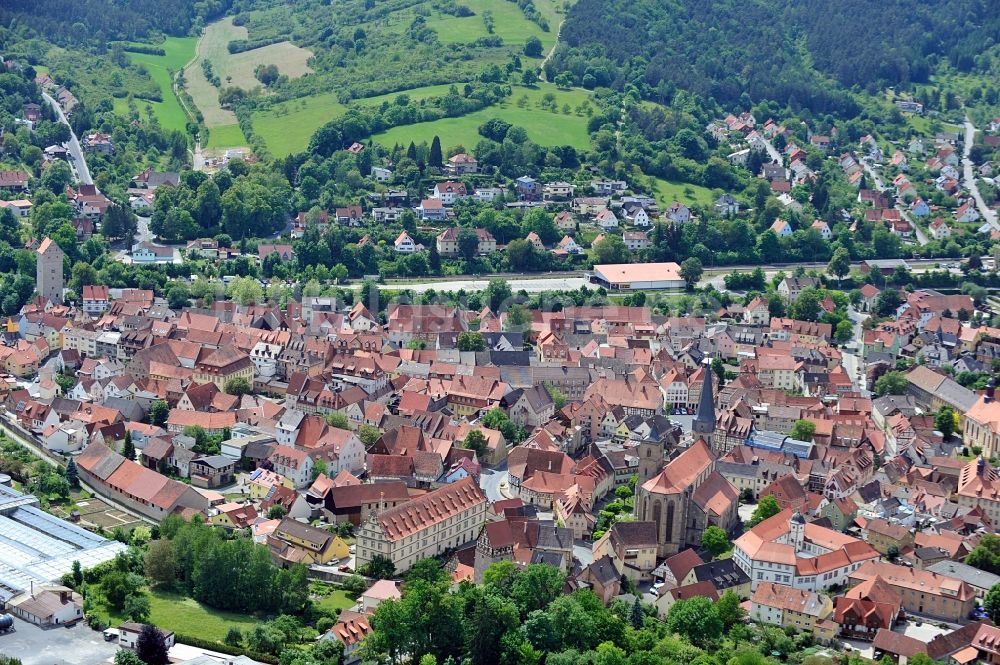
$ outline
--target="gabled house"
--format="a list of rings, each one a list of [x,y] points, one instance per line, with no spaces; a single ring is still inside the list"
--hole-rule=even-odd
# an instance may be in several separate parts
[[[399,235],[394,242],[394,248],[397,253],[407,254],[416,252],[420,246],[413,239],[404,229]]]
[[[665,213],[666,218],[673,224],[685,224],[691,221],[692,217],[691,210],[686,206],[676,201],[674,201],[667,209]]]
[[[722,217],[731,217],[739,214],[740,207],[738,201],[730,194],[724,194],[715,200],[714,205],[715,212]]]
[[[779,218],[773,222],[770,228],[771,231],[780,238],[791,235],[793,232],[791,225],[785,220]]]
[[[604,209],[597,213],[595,217],[595,223],[603,230],[609,230],[618,228],[619,224],[619,220],[612,210],[608,209]]]

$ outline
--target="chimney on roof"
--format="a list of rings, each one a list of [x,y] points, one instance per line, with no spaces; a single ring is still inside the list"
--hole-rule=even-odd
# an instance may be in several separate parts
[[[995,376],[991,376],[988,382],[985,390],[984,399],[985,402],[992,402],[994,399],[996,386],[997,384]]]

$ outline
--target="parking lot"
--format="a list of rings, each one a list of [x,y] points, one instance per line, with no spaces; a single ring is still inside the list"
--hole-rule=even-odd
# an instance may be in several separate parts
[[[19,619],[15,619],[15,629],[12,633],[0,634],[0,654],[18,658],[22,661],[23,665],[97,665],[112,662],[114,655],[118,648],[116,642],[105,642],[101,633],[92,630],[82,622],[72,627],[59,627],[44,629]]]
[[[918,619],[909,621],[894,627],[893,631],[922,641],[928,642],[939,635],[951,632],[956,626],[942,628],[939,622]],[[862,657],[874,659],[874,651],[872,643],[858,640],[841,640],[845,645],[858,652]],[[920,625],[916,625],[919,620]]]

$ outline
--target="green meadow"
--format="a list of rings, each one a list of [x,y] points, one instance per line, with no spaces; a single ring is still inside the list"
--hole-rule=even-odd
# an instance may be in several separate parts
[[[183,131],[188,121],[188,117],[173,91],[172,82],[173,73],[181,70],[194,56],[196,37],[168,37],[163,43],[155,45],[165,50],[164,56],[128,52],[128,57],[135,63],[144,65],[153,81],[159,86],[163,102],[148,102],[144,100],[135,100],[141,110],[147,103],[151,106],[161,125],[165,128]],[[128,113],[128,107],[124,100],[115,100],[115,112]]]
[[[336,93],[330,92],[280,103],[269,109],[253,112],[252,121],[255,134],[262,137],[272,154],[276,156],[283,156],[304,150],[314,132],[325,123],[341,115],[346,111],[346,107],[339,103]]]
[[[478,133],[478,127],[490,119],[498,117],[516,126],[523,127],[532,141],[544,146],[569,145],[579,150],[590,149],[590,139],[587,129],[588,117],[584,110],[591,98],[590,93],[584,90],[559,90],[552,84],[540,84],[536,88],[515,87],[512,97],[498,104],[463,116],[396,127],[374,136],[373,139],[385,145],[431,142],[435,135],[440,137],[443,147],[462,146],[471,151],[482,137]],[[554,95],[555,111],[546,106],[545,96],[548,92]]]
[[[657,178],[655,179],[656,187],[654,195],[661,206],[668,206],[676,201],[689,206],[693,205],[708,206],[713,204],[716,198],[712,190],[695,184],[669,181]]]

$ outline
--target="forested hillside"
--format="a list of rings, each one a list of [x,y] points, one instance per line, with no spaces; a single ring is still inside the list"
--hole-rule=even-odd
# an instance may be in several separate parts
[[[568,69],[583,86],[636,84],[651,98],[667,102],[677,88],[713,97],[722,104],[733,103],[746,91],[754,100],[771,99],[816,111],[852,115],[857,107],[843,90],[856,85],[871,90],[926,81],[941,60],[962,72],[984,67],[985,52],[1000,41],[1000,14],[991,0],[946,0],[934,3],[906,0],[873,3],[866,0],[758,0],[703,2],[696,0],[580,0],[570,11],[562,31],[565,45],[549,63],[552,73]]]
[[[49,41],[61,44],[102,43],[107,41],[140,39],[156,32],[178,35],[188,34],[195,25],[220,15],[230,7],[231,0],[121,0],[75,0],[71,3],[64,0],[34,0],[30,2],[0,2],[0,25],[15,26],[19,23],[28,25]]]

